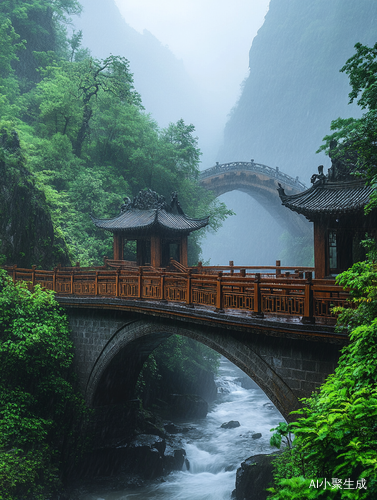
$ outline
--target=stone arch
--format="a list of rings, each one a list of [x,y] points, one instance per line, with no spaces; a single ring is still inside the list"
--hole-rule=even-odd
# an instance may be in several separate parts
[[[228,334],[217,333],[196,325],[190,328],[180,324],[158,321],[154,322],[143,320],[137,320],[126,324],[117,330],[105,346],[95,362],[87,383],[85,394],[88,406],[98,406],[117,403],[133,397],[133,391],[141,368],[148,355],[164,340],[173,334],[184,335],[204,344],[223,355],[253,379],[275,405],[286,419],[290,419],[289,413],[293,410],[298,408],[298,400],[290,388],[264,360],[251,348]]]
[[[282,204],[277,191],[280,182],[285,189],[286,194],[295,194],[303,191],[303,185],[295,182],[292,178],[280,172],[277,174],[275,170],[263,165],[239,162],[234,164],[218,165],[216,170],[208,169],[202,172],[200,178],[200,184],[205,188],[213,192],[216,197],[231,191],[240,191],[244,192],[254,199],[282,226],[295,236],[304,236],[310,233],[312,226],[304,217],[287,209]]]

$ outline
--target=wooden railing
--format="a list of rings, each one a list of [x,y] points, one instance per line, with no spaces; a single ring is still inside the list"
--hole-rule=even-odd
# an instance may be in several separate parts
[[[46,289],[55,291],[59,296],[90,296],[113,297],[124,299],[139,299],[177,302],[191,306],[196,305],[213,307],[217,311],[231,310],[246,311],[258,317],[269,316],[283,316],[298,317],[305,322],[319,321],[332,324],[335,320],[331,312],[332,306],[345,305],[349,294],[331,280],[320,280],[312,279],[312,272],[306,271],[305,278],[282,274],[276,274],[265,277],[261,273],[231,272],[226,274],[222,271],[212,274],[198,273],[197,268],[188,268],[186,272],[168,272],[164,269],[152,270],[142,267],[131,269],[101,269],[93,270],[76,267],[69,270],[56,268],[52,271],[37,270],[35,266],[31,269],[22,269],[14,267],[5,267],[15,282],[21,280],[29,282],[31,287],[38,284]]]

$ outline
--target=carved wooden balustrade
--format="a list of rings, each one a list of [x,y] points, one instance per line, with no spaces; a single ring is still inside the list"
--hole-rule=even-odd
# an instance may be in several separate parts
[[[333,280],[320,280],[312,279],[312,273],[307,271],[303,279],[301,270],[292,274],[281,273],[280,266],[269,266],[275,270],[275,274],[247,273],[245,268],[237,270],[219,271],[215,275],[212,268],[206,271],[202,265],[202,272],[198,272],[198,267],[188,268],[186,272],[168,272],[164,269],[153,270],[149,268],[107,269],[92,269],[76,267],[67,269],[56,268],[52,271],[37,270],[35,266],[31,269],[21,269],[14,267],[5,267],[15,282],[21,280],[28,282],[32,288],[36,283],[46,289],[55,291],[59,295],[114,297],[122,299],[138,299],[177,302],[191,306],[195,305],[212,307],[219,312],[226,310],[246,311],[258,317],[269,316],[282,316],[299,317],[306,322],[316,321],[334,323],[334,317],[331,312],[332,307],[346,305],[348,293],[335,284]]]

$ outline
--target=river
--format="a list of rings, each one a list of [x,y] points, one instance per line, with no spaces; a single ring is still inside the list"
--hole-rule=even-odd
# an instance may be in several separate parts
[[[212,404],[206,419],[187,422],[179,422],[179,426],[191,428],[180,437],[190,463],[190,469],[170,473],[164,480],[156,480],[134,489],[114,489],[104,485],[95,490],[89,488],[79,496],[79,500],[144,500],[148,499],[163,500],[230,500],[235,484],[236,470],[245,459],[252,455],[275,451],[269,446],[270,429],[284,419],[261,390],[248,379],[253,387],[248,389],[241,387],[239,379],[245,377],[244,373],[223,357],[216,382],[219,393],[217,400]],[[232,429],[221,428],[221,424],[234,419],[240,423],[239,427]],[[261,438],[253,439],[252,435],[262,433]]]

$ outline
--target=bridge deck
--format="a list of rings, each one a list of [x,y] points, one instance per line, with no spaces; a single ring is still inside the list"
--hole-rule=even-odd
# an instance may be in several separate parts
[[[248,313],[255,317],[277,317],[292,322],[315,323],[333,325],[336,320],[330,309],[335,306],[343,306],[347,304],[348,293],[332,281],[311,279],[311,273],[306,273],[306,278],[302,278],[302,272],[298,272],[295,276],[279,274],[263,275],[259,273],[246,274],[246,269],[215,272],[214,268],[190,268],[183,272],[168,272],[164,269],[154,270],[142,268],[128,269],[96,269],[75,268],[64,270],[57,268],[51,271],[32,269],[20,269],[15,266],[6,268],[15,281],[24,280],[34,286],[38,284],[46,289],[55,291],[59,297],[101,297],[105,299],[141,300],[177,303],[187,306],[203,307],[218,314],[227,311]],[[269,268],[277,270],[273,265]]]

